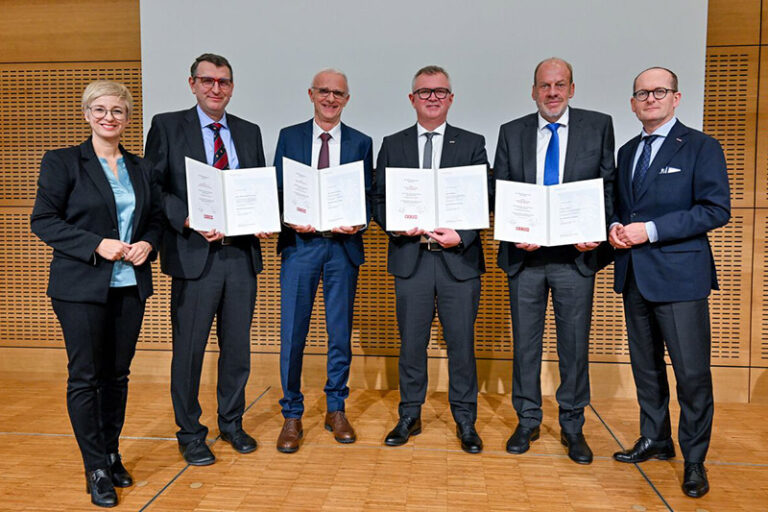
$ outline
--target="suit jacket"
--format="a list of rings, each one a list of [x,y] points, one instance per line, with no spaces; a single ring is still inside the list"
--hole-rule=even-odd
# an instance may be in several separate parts
[[[615,214],[612,221],[623,223],[654,221],[658,232],[658,241],[616,251],[614,290],[623,292],[630,261],[638,288],[645,299],[655,302],[672,302],[697,300],[707,297],[712,289],[718,289],[715,266],[707,235],[708,231],[726,224],[730,217],[730,194],[725,157],[718,141],[699,131],[687,127],[677,120],[651,163],[638,195],[633,198],[632,185],[633,161],[641,136],[633,138],[619,150]]]
[[[601,113],[574,108],[570,108],[567,146],[563,177],[563,182],[572,182],[603,177],[606,220],[610,219],[613,214],[615,168],[614,157],[614,135],[611,117]],[[501,125],[494,166],[494,179],[536,184],[538,114],[534,113]],[[591,276],[612,261],[612,248],[606,241],[593,250],[581,253],[571,246],[564,247],[564,251],[572,251],[575,264],[583,276]],[[532,254],[516,247],[514,243],[502,241],[499,246],[498,264],[511,278],[521,269],[528,254]]]
[[[376,173],[373,198],[374,210],[374,219],[386,232],[386,167],[419,168],[419,163],[417,126],[413,125],[407,129],[384,138],[377,160]],[[482,164],[488,166],[484,137],[446,124],[440,164],[441,168]],[[461,246],[441,251],[447,267],[455,279],[464,280],[480,276],[485,270],[483,250],[478,230],[457,230],[462,242]],[[420,237],[395,236],[389,232],[388,254],[388,271],[397,277],[406,278],[411,276],[416,268],[420,252]]]
[[[274,162],[277,172],[279,195],[282,205],[282,176],[283,156],[310,166],[312,158],[312,147],[313,119],[308,121],[280,130]],[[362,160],[364,165],[364,178],[366,198],[366,219],[370,219],[370,195],[372,179],[372,139],[366,135],[341,123],[341,133],[340,164],[344,164]],[[345,249],[351,262],[358,267],[364,262],[364,251],[361,231],[353,235],[334,235],[342,240]],[[285,225],[279,236],[277,249],[279,253],[285,248],[296,244],[296,236],[305,236],[297,233]]]
[[[159,114],[154,117],[146,140],[145,157],[153,162],[163,193],[163,210],[167,221],[161,245],[161,270],[171,276],[186,279],[195,279],[201,275],[207,258],[210,244],[197,232],[184,226],[188,211],[185,165],[184,157],[189,157],[202,162],[207,162],[197,109],[194,107],[188,110]],[[241,168],[266,166],[259,126],[227,113],[227,119]],[[253,269],[256,274],[263,268],[258,237],[250,236],[249,241]]]
[[[106,303],[114,263],[96,255],[96,248],[104,238],[119,239],[117,211],[113,192],[89,138],[80,145],[47,152],[42,160],[37,193],[31,217],[31,230],[53,250],[47,295],[64,301]],[[162,228],[159,185],[154,181],[150,163],[120,148],[135,194],[135,208],[131,243],[146,241],[154,248],[144,264],[134,267],[139,296],[143,301],[153,294],[151,263],[156,257]]]

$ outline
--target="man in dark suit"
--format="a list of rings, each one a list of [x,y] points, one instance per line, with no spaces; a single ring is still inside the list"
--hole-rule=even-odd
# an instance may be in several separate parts
[[[480,276],[485,270],[483,254],[479,231],[438,228],[431,233],[415,228],[405,232],[389,232],[388,271],[395,276],[396,310],[401,342],[399,365],[400,401],[398,423],[385,439],[385,445],[396,446],[406,443],[410,436],[421,432],[420,409],[425,400],[427,385],[427,348],[437,301],[437,312],[442,324],[449,357],[449,401],[463,450],[478,454],[482,449],[482,442],[475,428],[478,386],[474,349],[474,326],[480,298]],[[415,73],[409,98],[417,114],[417,124],[385,138],[378,156],[374,193],[374,219],[386,231],[386,167],[433,168],[487,164],[484,137],[446,124],[447,115],[453,99],[449,76],[445,70],[437,66],[428,66]]]
[[[559,358],[560,385],[556,394],[562,443],[567,447],[569,457],[577,463],[588,464],[592,462],[592,453],[582,433],[584,410],[590,400],[588,353],[595,273],[609,262],[611,249],[608,244],[585,240],[572,246],[540,247],[536,244],[500,242],[498,264],[508,275],[514,351],[512,401],[520,421],[505,447],[509,453],[524,453],[539,436],[542,418],[540,377],[544,323],[548,296],[551,291],[556,318],[557,346]],[[612,214],[614,173],[614,136],[611,118],[605,114],[568,107],[575,90],[570,63],[558,58],[550,58],[539,63],[535,69],[532,96],[539,110],[501,126],[494,167],[495,179],[547,185],[599,178],[603,179],[607,220]]]
[[[689,497],[702,497],[709,489],[704,462],[710,439],[714,409],[710,365],[711,340],[708,298],[711,289],[718,289],[715,265],[706,232],[726,224],[730,217],[729,185],[724,154],[718,142],[703,133],[685,126],[674,116],[680,100],[677,76],[669,69],[654,67],[644,71],[635,78],[630,106],[643,125],[643,131],[619,149],[615,214],[609,231],[609,240],[616,249],[614,290],[623,295],[631,362],[640,408],[640,437],[632,448],[615,453],[614,458],[620,462],[637,463],[652,458],[667,459],[675,456],[668,405],[670,397],[664,355],[665,344],[676,376],[680,416],[678,438],[685,460],[682,490]]]
[[[278,250],[282,255],[281,276],[281,346],[280,363],[283,397],[280,401],[284,422],[276,447],[283,453],[297,452],[303,433],[301,419],[304,409],[301,385],[302,360],[314,301],[319,282],[322,276],[328,338],[325,426],[339,443],[353,443],[356,439],[355,432],[345,415],[345,400],[349,394],[348,382],[351,360],[351,336],[354,304],[359,266],[364,262],[362,231],[366,226],[338,226],[327,232],[319,232],[312,226],[288,225],[279,235]],[[308,121],[282,129],[279,136],[274,163],[277,169],[278,187],[282,187],[283,156],[319,169],[363,160],[367,213],[370,209],[367,202],[372,178],[372,139],[340,122],[341,114],[350,97],[346,75],[337,70],[327,69],[316,74],[308,91],[309,97],[314,106],[314,117]]]
[[[218,362],[218,424],[222,438],[243,454],[256,450],[256,441],[241,428],[245,402],[245,387],[250,371],[250,330],[256,294],[256,276],[262,268],[259,239],[269,235],[263,232],[250,236],[227,237],[214,230],[204,232],[189,229],[184,157],[189,157],[221,169],[259,167],[265,165],[260,129],[256,125],[226,113],[225,109],[231,97],[234,85],[231,66],[225,58],[214,54],[203,54],[193,62],[188,82],[198,104],[192,109],[155,115],[147,138],[145,156],[153,162],[163,189],[163,206],[167,223],[161,246],[161,270],[172,277],[171,308],[173,351],[171,374],[171,393],[178,430],[177,437],[184,459],[191,465],[211,465],[216,459],[206,443],[208,428],[200,423],[201,409],[198,396],[204,352],[214,316],[217,320],[217,335],[220,351]]]

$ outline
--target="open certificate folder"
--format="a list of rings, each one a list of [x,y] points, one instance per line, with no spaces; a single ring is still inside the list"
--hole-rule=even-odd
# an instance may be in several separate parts
[[[407,231],[415,227],[430,231],[439,228],[462,229],[483,229],[489,227],[489,220],[487,186],[487,166],[481,165],[434,169],[386,168],[386,231]]]
[[[359,226],[367,224],[365,196],[364,169],[363,160],[318,170],[283,156],[283,222],[301,226],[310,225],[318,231],[328,231],[341,226]]]
[[[250,235],[262,232],[280,232],[280,221],[275,167],[226,170],[223,171],[187,157],[185,158],[189,224],[192,229],[202,231],[218,230],[228,236]]]
[[[494,239],[520,243],[528,243],[544,246],[554,246],[588,242],[597,242],[606,240],[606,230],[603,185],[602,178],[547,186],[501,180],[496,180],[495,224]]]

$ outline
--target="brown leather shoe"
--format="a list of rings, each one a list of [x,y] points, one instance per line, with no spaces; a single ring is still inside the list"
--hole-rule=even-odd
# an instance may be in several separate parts
[[[325,428],[334,433],[335,440],[340,443],[354,443],[356,440],[356,435],[354,430],[345,415],[344,411],[335,411],[333,412],[328,412],[325,417]]]
[[[303,436],[303,431],[301,419],[295,418],[286,418],[280,434],[277,440],[277,450],[283,453],[294,453],[299,449],[300,441]]]

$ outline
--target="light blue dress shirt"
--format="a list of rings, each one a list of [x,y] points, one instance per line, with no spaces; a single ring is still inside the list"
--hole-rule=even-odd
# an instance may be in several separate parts
[[[649,134],[643,129],[641,133],[641,138],[649,135],[654,135],[658,136],[651,144],[651,163],[652,163],[661,146],[665,140],[677,120],[676,117],[674,117],[661,126],[651,134]],[[658,241],[658,232],[654,221],[649,221],[645,223],[646,231],[648,236],[649,242],[653,243]],[[639,143],[632,164],[632,178],[634,178],[634,174],[637,163],[641,155],[644,144]]]
[[[200,122],[206,156],[207,164],[213,166],[214,146],[214,133],[212,129],[207,126],[217,121],[212,120],[197,104],[197,111]],[[239,162],[234,144],[228,124],[225,112],[220,121],[218,121],[222,126],[220,133],[221,138],[227,153],[228,163],[230,169],[239,169]]]
[[[130,244],[132,235],[136,202],[134,190],[123,157],[117,160],[118,177],[115,177],[105,158],[98,158],[108,180],[114,196],[116,206],[120,241]],[[120,287],[135,286],[137,283],[133,266],[128,262],[120,260],[114,262],[110,283],[110,287]]]

